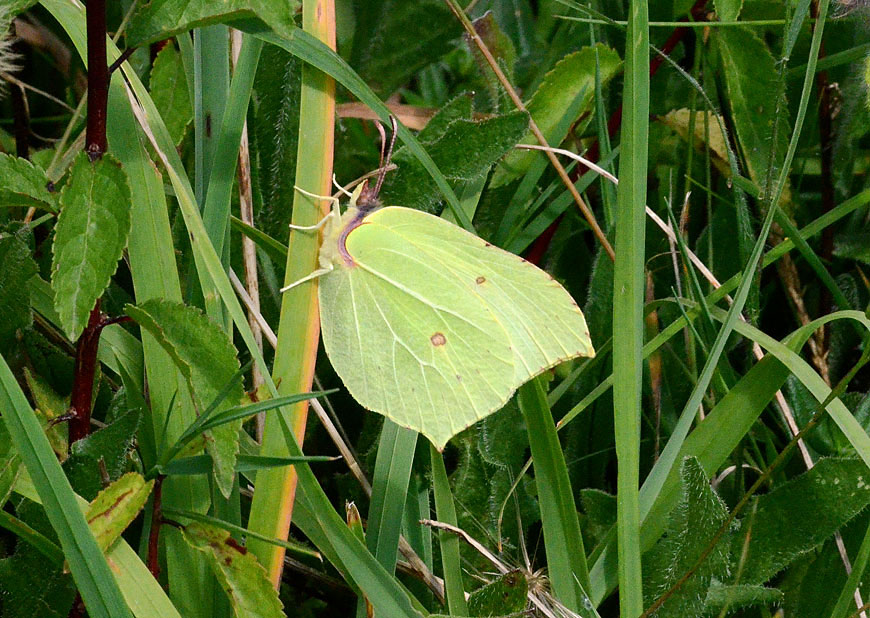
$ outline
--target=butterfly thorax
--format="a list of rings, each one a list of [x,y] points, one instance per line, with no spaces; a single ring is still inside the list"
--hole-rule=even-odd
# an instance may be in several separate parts
[[[347,238],[351,232],[362,224],[366,216],[382,206],[377,197],[368,187],[367,183],[363,183],[353,192],[346,210],[339,218],[331,217],[324,229],[324,238],[319,257],[319,263],[322,268],[328,268],[333,264],[348,267],[355,267],[355,261],[348,251],[346,245]]]

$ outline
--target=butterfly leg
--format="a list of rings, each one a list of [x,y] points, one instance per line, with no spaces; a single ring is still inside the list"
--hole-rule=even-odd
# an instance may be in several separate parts
[[[285,292],[292,288],[297,286],[302,283],[312,280],[329,273],[335,268],[331,263],[328,268],[320,268],[314,271],[308,275],[282,288],[281,288],[280,292]]]
[[[343,194],[349,198],[353,198],[353,194],[346,189],[338,183],[335,174],[333,174],[333,185]]]
[[[332,203],[332,210],[317,223],[309,226],[302,226],[289,224],[290,229],[305,231],[319,230],[331,217],[335,217],[336,219],[340,219],[340,206],[338,198],[331,196],[323,196],[309,192],[297,186],[293,186],[295,190],[311,198],[318,200],[325,200]]]

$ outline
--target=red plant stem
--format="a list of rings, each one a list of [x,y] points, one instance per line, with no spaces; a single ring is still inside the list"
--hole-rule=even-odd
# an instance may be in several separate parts
[[[155,579],[159,577],[160,570],[158,557],[159,535],[160,527],[163,522],[162,517],[162,485],[165,477],[162,475],[158,475],[155,480],[152,505],[152,517],[148,545],[147,565],[150,572]]]
[[[109,76],[107,62],[106,33],[106,7],[105,0],[88,0],[86,9],[88,76],[88,108],[85,149],[92,162],[100,158],[107,150],[106,128]]]
[[[88,324],[79,338],[76,345],[73,388],[71,396],[69,434],[70,444],[75,442],[89,435],[92,398],[100,332],[105,325],[104,318],[100,310],[100,301],[98,300],[90,315]]]

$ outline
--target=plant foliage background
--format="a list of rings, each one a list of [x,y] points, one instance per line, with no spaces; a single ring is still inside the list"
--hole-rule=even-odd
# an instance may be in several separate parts
[[[464,7],[474,38],[453,1],[109,2],[105,8],[109,37],[105,155],[89,158],[86,51],[101,33],[86,33],[85,7],[74,0],[0,1],[2,99],[0,116],[0,615],[5,616],[395,616],[856,616],[870,607],[866,576],[870,547],[870,388],[868,356],[870,5],[862,0],[477,0]],[[314,288],[283,295],[280,288],[314,269],[317,240],[287,230],[319,219],[293,186],[322,193],[378,168],[380,138],[372,117],[403,124],[382,201],[438,214],[543,267],[565,286],[585,312],[597,357],[570,361],[523,387],[505,408],[466,430],[440,454],[425,439],[362,409],[347,394],[318,346]],[[571,156],[557,155],[591,216],[586,216],[547,156],[517,145],[538,144],[530,119],[550,145],[581,155],[621,180],[619,187]],[[316,391],[318,410],[308,413],[306,392]],[[73,418],[83,405],[93,412],[83,423]]]

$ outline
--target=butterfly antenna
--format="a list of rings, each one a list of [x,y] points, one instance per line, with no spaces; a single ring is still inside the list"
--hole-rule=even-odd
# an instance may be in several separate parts
[[[374,196],[378,196],[390,164],[393,151],[397,137],[397,121],[394,115],[390,117],[392,133],[389,145],[385,153],[384,149],[386,142],[386,137],[382,126],[378,123],[379,132],[381,133],[382,142],[381,143],[381,152],[380,169],[374,191]]]

